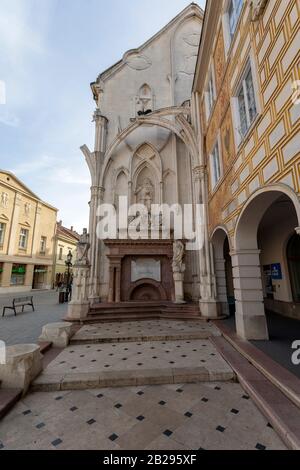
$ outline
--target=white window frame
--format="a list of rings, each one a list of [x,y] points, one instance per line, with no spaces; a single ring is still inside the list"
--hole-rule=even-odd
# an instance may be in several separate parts
[[[223,174],[222,152],[221,149],[221,140],[220,133],[218,133],[218,136],[216,140],[215,144],[209,157],[210,163],[211,184],[212,192],[216,188],[222,178]],[[217,148],[218,150],[218,154],[219,166],[218,164],[219,170],[219,175],[216,175],[215,172],[214,157],[214,153]]]
[[[5,236],[6,228],[6,224],[2,222],[0,222],[0,247],[4,245]]]
[[[224,13],[222,16],[222,20],[224,36],[225,48],[226,54],[228,54],[228,51],[232,43],[239,21],[243,7],[244,0],[242,0],[242,4],[239,12],[237,12],[236,7],[239,1],[240,0],[226,0],[224,7]],[[229,10],[231,4],[235,5],[234,6],[235,21],[234,26],[234,31],[232,32],[230,27]]]
[[[23,228],[20,229],[19,242],[19,248],[22,249],[26,250],[27,249],[29,234],[29,230],[24,228]]]
[[[234,128],[234,133],[236,148],[237,149],[245,139],[257,118],[261,112],[261,108],[259,99],[258,80],[253,53],[251,52],[244,68],[241,76],[233,90],[233,95],[231,99],[231,103],[232,113]],[[249,72],[251,71],[254,94],[255,105],[256,109],[256,113],[254,117],[251,122],[250,116],[247,97],[245,80]],[[239,104],[238,96],[240,91],[243,86],[246,105],[247,129],[243,135],[241,128],[241,122]]]
[[[207,123],[210,117],[216,100],[216,90],[215,73],[213,63],[209,68],[208,78],[205,90],[205,101],[206,117]]]

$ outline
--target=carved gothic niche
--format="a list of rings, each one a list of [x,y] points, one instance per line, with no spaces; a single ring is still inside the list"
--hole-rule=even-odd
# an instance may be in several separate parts
[[[255,21],[259,20],[264,11],[265,8],[268,1],[269,0],[252,0],[252,20]]]
[[[124,196],[128,197],[128,171],[126,168],[122,167],[123,168],[120,168],[114,172],[112,180],[113,195],[114,203],[116,209],[118,212],[119,206],[119,198],[120,196]]]
[[[143,144],[137,149],[132,158],[130,171],[132,186],[131,203],[138,203],[146,205],[149,210],[151,205],[152,204],[162,204],[162,165],[160,156],[156,149],[149,144]]]
[[[154,97],[151,88],[148,84],[144,83],[140,88],[138,94],[135,98],[135,114],[139,116],[143,116],[151,113],[154,109]]]
[[[129,67],[134,70],[135,70],[139,71],[148,69],[152,64],[152,62],[149,57],[148,57],[144,54],[140,53],[135,50],[133,50],[126,53],[123,58],[123,62]]]

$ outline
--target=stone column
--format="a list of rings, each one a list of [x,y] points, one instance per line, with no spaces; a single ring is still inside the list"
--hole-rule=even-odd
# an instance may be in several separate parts
[[[41,236],[39,228],[40,226],[40,222],[42,206],[39,202],[36,207],[36,211],[34,229],[32,245],[32,255],[35,256],[39,254],[40,234]]]
[[[182,304],[186,303],[184,299],[184,289],[183,285],[184,277],[184,270],[181,272],[174,272],[173,275],[174,280],[175,296],[175,303],[178,304]]]
[[[110,266],[109,269],[109,286],[108,297],[108,301],[109,303],[113,303],[114,301],[114,283],[115,277],[114,275],[115,271],[114,266]]]
[[[13,263],[3,263],[3,270],[1,278],[1,287],[10,287],[11,275]]]
[[[9,243],[8,248],[8,255],[14,255],[16,251],[16,240],[19,235],[18,225],[19,223],[19,217],[20,209],[22,198],[20,194],[16,193],[12,219],[10,231]]]
[[[260,250],[239,250],[231,253],[232,260],[235,296],[236,300],[236,320],[237,334],[243,338],[249,340],[264,340],[269,339],[263,299],[263,290],[261,277],[260,254]]]
[[[90,213],[90,219],[89,228],[91,248],[90,249],[90,265],[91,263],[90,274],[89,299],[91,303],[95,303],[99,301],[99,296],[97,291],[98,287],[99,280],[97,276],[97,246],[98,242],[96,231],[97,216],[98,198],[98,187],[92,186],[91,190]]]
[[[91,266],[90,270],[89,291],[89,299],[91,304],[98,303],[100,300],[100,274],[101,252],[101,242],[97,237],[96,231],[97,225],[97,209],[99,205],[103,200],[104,192],[104,188],[101,187],[101,175],[104,157],[106,149],[106,145],[107,127],[108,121],[106,117],[102,115],[100,109],[98,107],[94,113],[93,120],[95,123],[95,143],[94,152],[86,155],[91,173],[92,182],[90,208],[90,217],[89,230],[91,247],[90,252],[90,262]]]
[[[208,213],[207,192],[206,170],[204,166],[200,166],[193,169],[193,173],[195,185],[195,202],[198,204],[202,204],[202,216],[203,220],[201,221],[202,229],[202,244],[198,252],[198,256],[200,268],[200,298],[199,302],[201,315],[206,318],[217,318],[218,316],[217,300],[216,295],[216,281],[214,276],[213,259],[211,245],[209,240],[208,225]]]
[[[26,264],[26,270],[24,284],[25,287],[29,287],[31,290],[33,282],[34,269],[34,265],[32,264]]]
[[[115,298],[115,302],[118,303],[121,301],[121,266],[117,266],[116,269],[116,281]]]

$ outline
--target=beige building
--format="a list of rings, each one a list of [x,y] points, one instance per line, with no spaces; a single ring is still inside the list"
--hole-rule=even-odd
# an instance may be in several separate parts
[[[52,285],[52,271],[55,229],[57,209],[44,202],[28,188],[14,175],[8,171],[0,170],[0,293],[5,293],[27,291],[33,289],[50,289]]]
[[[79,238],[79,234],[73,230],[73,227],[69,228],[63,226],[61,221],[59,221],[56,226],[55,241],[55,246],[53,262],[53,285],[56,287],[59,282],[68,282],[66,277],[67,273],[66,262],[68,253],[71,251],[73,257],[72,260],[74,263],[76,252],[76,246],[78,242]]]

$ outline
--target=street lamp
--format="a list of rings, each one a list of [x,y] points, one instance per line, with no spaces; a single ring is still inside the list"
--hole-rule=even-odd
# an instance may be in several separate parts
[[[70,269],[72,266],[72,260],[73,256],[70,249],[69,252],[67,256],[67,261],[66,259],[65,264],[67,268],[67,282],[66,297],[66,301],[69,301],[69,296],[71,291],[70,280]]]

